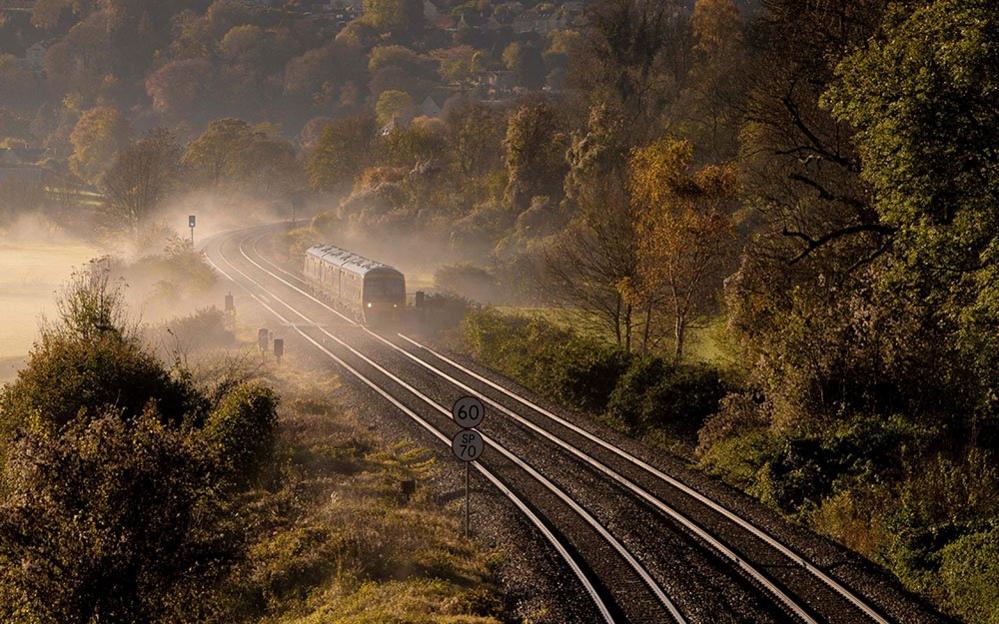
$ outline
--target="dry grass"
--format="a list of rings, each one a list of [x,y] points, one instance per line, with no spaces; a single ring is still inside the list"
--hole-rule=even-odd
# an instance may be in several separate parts
[[[379,444],[359,416],[344,409],[337,399],[344,391],[335,375],[304,372],[287,361],[280,369],[269,368],[263,373],[281,394],[279,450],[269,486],[249,495],[253,539],[248,563],[240,573],[237,612],[243,612],[246,621],[277,624],[395,622],[485,623],[502,621],[503,607],[492,578],[498,556],[461,539],[456,508],[442,508],[429,488],[419,487],[410,498],[401,493],[403,480],[427,481],[437,469],[431,454],[413,443]]]

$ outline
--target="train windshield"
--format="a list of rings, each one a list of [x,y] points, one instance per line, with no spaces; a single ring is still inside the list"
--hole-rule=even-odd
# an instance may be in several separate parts
[[[404,300],[405,296],[405,286],[403,281],[396,277],[370,277],[366,280],[365,291],[366,297],[370,299],[395,301]]]

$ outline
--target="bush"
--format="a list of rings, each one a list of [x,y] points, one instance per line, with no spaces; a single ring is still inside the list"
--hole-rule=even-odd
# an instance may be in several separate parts
[[[129,423],[113,410],[71,423],[62,434],[28,433],[14,444],[2,475],[6,496],[0,497],[0,561],[11,561],[0,570],[0,618],[3,622],[203,622],[214,607],[211,586],[225,574],[229,562],[238,554],[239,541],[214,481],[212,464],[202,449],[179,431],[165,428],[152,410]]]
[[[45,328],[14,383],[5,388],[0,399],[0,432],[8,434],[19,428],[39,426],[57,431],[75,419],[95,416],[111,409],[125,419],[135,419],[151,404],[163,422],[178,425],[198,403],[197,391],[183,379],[175,378],[138,339],[125,320],[120,287],[110,282],[106,270],[94,264],[90,269],[74,277],[59,303],[60,317],[56,323]]]
[[[970,534],[955,541],[942,550],[940,576],[948,595],[947,599],[953,610],[971,624],[999,624],[999,527],[987,531]]]
[[[204,429],[204,434],[213,452],[221,464],[226,466],[231,477],[237,482],[246,483],[258,475],[272,455],[275,437],[277,398],[270,388],[254,383],[243,383],[227,394],[209,417]]]
[[[443,291],[455,294],[482,303],[489,303],[495,300],[498,283],[495,277],[484,269],[471,265],[453,265],[442,267],[435,272],[434,279],[435,286]]]
[[[505,316],[493,310],[483,310],[470,313],[461,324],[462,343],[465,349],[481,362],[509,376],[525,386],[561,402],[580,408],[599,412],[604,410],[618,379],[628,367],[628,355],[600,342],[582,337],[570,330],[560,328],[541,318],[528,319]]]
[[[655,430],[662,430],[691,442],[709,415],[716,413],[727,390],[718,372],[706,366],[681,365],[674,366],[659,358],[646,357],[634,360],[620,379],[610,397],[607,412],[610,418],[626,425],[632,433],[638,434]]]
[[[637,432],[641,427],[646,411],[647,395],[652,388],[663,378],[667,371],[667,367],[664,361],[659,358],[644,357],[634,360],[617,383],[609,398],[607,409],[607,416],[623,424],[632,432]]]

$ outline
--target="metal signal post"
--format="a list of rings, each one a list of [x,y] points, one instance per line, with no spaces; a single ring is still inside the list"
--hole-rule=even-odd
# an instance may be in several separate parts
[[[194,238],[194,231],[196,224],[196,215],[190,215],[189,218],[190,237],[192,249],[194,246],[195,241]]]
[[[463,429],[456,434],[452,440],[452,449],[457,458],[465,463],[464,488],[465,492],[464,531],[465,538],[468,539],[470,532],[470,471],[471,463],[479,458],[484,450],[485,445],[482,435],[474,428],[481,424],[485,413],[483,404],[478,398],[467,396],[457,400],[452,409],[452,417]]]

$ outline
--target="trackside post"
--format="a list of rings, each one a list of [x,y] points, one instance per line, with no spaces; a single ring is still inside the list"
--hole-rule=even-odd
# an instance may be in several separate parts
[[[452,418],[463,428],[452,438],[452,451],[458,459],[465,463],[464,487],[465,493],[464,526],[464,535],[467,540],[470,534],[470,471],[471,463],[477,460],[484,450],[485,444],[482,435],[474,428],[481,424],[485,414],[484,405],[477,397],[467,396],[459,399],[452,408]]]

